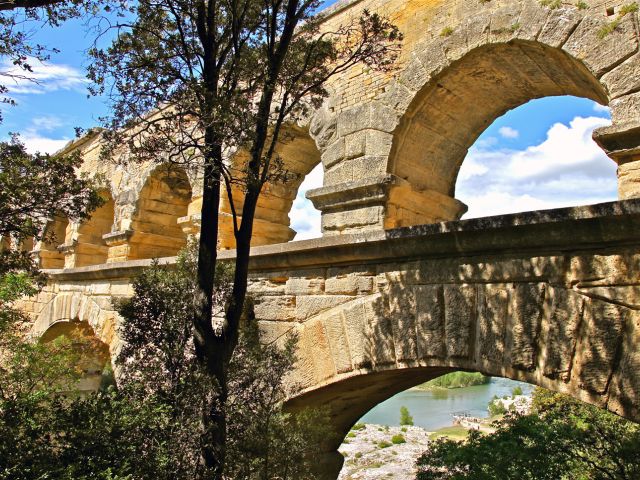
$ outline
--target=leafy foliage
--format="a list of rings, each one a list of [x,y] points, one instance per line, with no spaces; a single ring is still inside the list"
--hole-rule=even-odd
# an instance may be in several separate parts
[[[408,408],[405,406],[401,406],[400,411],[400,425],[408,425],[410,426],[414,425],[413,418],[410,414]]]
[[[462,388],[475,385],[480,385],[489,383],[492,378],[485,376],[478,372],[467,372],[459,371],[446,374],[420,385],[421,388],[445,388],[449,389],[454,388]]]
[[[640,426],[590,405],[584,404],[569,397],[537,388],[534,395],[534,412],[529,415],[508,415],[496,423],[496,433],[484,435],[477,431],[470,431],[467,441],[461,443],[442,439],[435,442],[430,450],[419,458],[417,480],[507,479],[558,480],[592,480],[609,479],[630,480],[638,477],[640,473]]]

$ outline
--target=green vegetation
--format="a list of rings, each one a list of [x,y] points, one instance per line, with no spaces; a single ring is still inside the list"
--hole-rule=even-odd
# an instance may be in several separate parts
[[[491,377],[485,376],[477,372],[472,373],[468,372],[459,371],[450,373],[429,381],[417,387],[417,388],[424,389],[443,388],[448,389],[469,387],[470,386],[486,384],[491,381]]]
[[[556,9],[561,7],[562,5],[562,1],[560,0],[540,0],[540,2],[539,2],[542,6],[546,6],[550,8],[551,9]]]
[[[515,397],[516,396],[523,395],[523,392],[521,387],[520,386],[516,386],[512,391],[512,395]]]
[[[362,430],[366,428],[366,425],[363,423],[357,423],[350,429],[352,430],[359,431],[357,430]]]
[[[492,479],[511,480],[529,479],[542,480],[630,480],[640,478],[640,426],[601,409],[543,389],[535,389],[533,403],[533,412],[528,415],[507,415],[501,420],[494,423],[496,431],[490,434],[483,434],[474,430],[470,431],[466,442],[460,442],[442,438],[435,441],[429,451],[419,457],[417,480],[488,480]]]
[[[406,441],[405,437],[401,434],[397,434],[392,436],[391,441],[394,444],[399,444],[406,443]]]
[[[606,24],[597,32],[598,38],[603,39],[608,35],[614,31],[620,24],[622,20],[627,14],[639,11],[638,10],[638,4],[634,2],[630,4],[625,5],[620,9],[618,14],[616,18],[610,22]]]
[[[401,406],[400,411],[400,425],[405,425],[412,426],[414,425],[413,418],[410,414],[408,408],[405,406]]]
[[[466,439],[468,434],[468,431],[465,427],[457,426],[445,427],[440,429],[434,432],[430,435],[430,439],[435,440],[442,438],[458,441]]]
[[[454,31],[455,30],[451,27],[444,27],[440,33],[441,38],[442,37],[447,37],[451,35]]]
[[[393,444],[385,440],[383,440],[377,443],[378,448],[382,449],[387,448],[393,445]]]
[[[499,399],[493,399],[488,405],[488,410],[490,417],[495,417],[500,416],[506,414],[507,410],[503,402]]]
[[[587,3],[583,1],[579,1],[576,3],[576,7],[580,10],[583,10],[588,8],[589,7]]]

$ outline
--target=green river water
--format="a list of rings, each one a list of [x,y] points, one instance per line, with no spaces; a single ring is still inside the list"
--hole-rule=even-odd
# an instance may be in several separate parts
[[[482,385],[452,389],[444,389],[424,390],[410,389],[396,395],[375,407],[359,420],[359,422],[393,426],[399,425],[400,411],[400,406],[406,406],[413,417],[415,425],[431,431],[451,425],[454,414],[466,414],[478,417],[488,417],[487,405],[494,396],[502,397],[510,394],[516,386],[520,386],[525,394],[530,394],[535,386],[502,378],[492,378],[490,383]]]

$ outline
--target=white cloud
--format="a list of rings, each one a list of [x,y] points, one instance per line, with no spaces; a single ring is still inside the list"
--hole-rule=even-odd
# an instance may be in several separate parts
[[[63,148],[71,139],[67,137],[57,138],[52,138],[51,134],[44,134],[64,125],[64,121],[60,118],[55,116],[42,116],[40,117],[34,117],[26,128],[20,133],[19,138],[29,153],[47,153],[52,154]]]
[[[10,61],[6,60],[0,63],[0,79],[9,90],[9,94],[14,95],[42,94],[55,91],[64,90],[72,90],[84,92],[86,88],[87,80],[81,71],[75,68],[64,64],[44,63],[36,59],[30,58],[27,62],[32,68],[31,73],[13,65]]]
[[[20,136],[20,140],[25,144],[26,151],[33,154],[36,153],[46,153],[53,154],[61,149],[71,140],[67,138],[59,139],[54,139],[45,137],[38,134],[31,130],[26,132]]]
[[[603,112],[609,114],[610,114],[610,109],[608,106],[602,105],[596,102],[593,102],[593,110],[596,112]]]
[[[299,188],[297,196],[293,203],[292,209],[289,214],[291,222],[291,226],[297,233],[294,240],[300,240],[321,237],[321,214],[305,196],[306,191],[310,189],[321,187],[323,182],[323,169],[320,163],[306,176]]]
[[[549,128],[546,140],[540,144],[521,150],[497,149],[477,145],[472,148],[461,167],[455,196],[469,206],[466,218],[594,203],[615,200],[617,188],[615,163],[604,154],[591,138],[594,129],[609,123],[606,119],[595,117],[575,117],[568,126],[558,123]]]
[[[507,126],[499,128],[499,133],[503,138],[514,139],[519,137],[519,131],[513,128]]]

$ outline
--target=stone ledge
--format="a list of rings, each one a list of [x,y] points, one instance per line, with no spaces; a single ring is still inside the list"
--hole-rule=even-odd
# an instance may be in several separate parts
[[[291,268],[336,266],[344,264],[375,262],[382,263],[429,257],[436,258],[453,254],[468,255],[483,253],[515,253],[528,252],[588,250],[606,244],[607,248],[640,244],[640,198],[585,206],[528,212],[400,228],[386,231],[380,230],[272,245],[252,248],[251,271],[282,270]],[[154,261],[147,259],[69,269],[45,270],[54,280],[114,278],[129,278]],[[218,252],[218,259],[231,262],[235,257],[235,249]],[[162,264],[170,265],[175,263],[175,256],[157,260]]]

